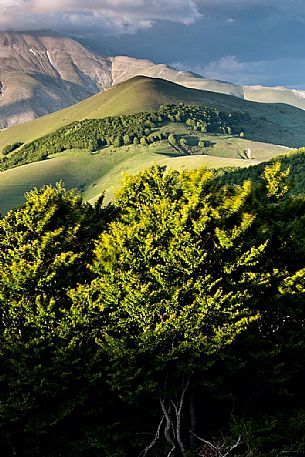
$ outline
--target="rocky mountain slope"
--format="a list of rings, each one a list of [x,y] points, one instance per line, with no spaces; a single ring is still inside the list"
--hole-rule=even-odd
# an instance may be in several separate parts
[[[148,60],[124,56],[108,57],[97,55],[73,39],[61,36],[57,34],[37,32],[33,33],[0,32],[0,129],[25,122],[62,109],[138,75],[164,79],[186,87],[231,95],[248,100],[271,103],[286,103],[305,110],[305,93],[284,88],[268,88],[260,86],[241,86],[226,82],[207,79],[191,72],[181,71],[164,64],[155,64]]]
[[[1,91],[0,108],[0,128],[4,128],[14,124],[21,123],[66,107],[97,93],[112,84],[111,69],[111,60],[94,54],[72,39],[50,34],[11,33],[0,32],[0,82]]]
[[[162,78],[190,88],[204,89],[227,94],[243,97],[243,91],[241,87],[225,82],[207,80],[203,77],[189,72],[179,71],[166,65],[157,65],[150,61],[121,56],[111,58],[98,55],[83,46],[75,40],[52,33],[30,33],[0,32],[0,129],[25,122],[59,110],[72,105],[112,86],[138,75]]]

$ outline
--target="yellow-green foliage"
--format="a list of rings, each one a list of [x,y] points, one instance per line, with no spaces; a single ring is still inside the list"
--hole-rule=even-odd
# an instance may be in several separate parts
[[[114,204],[104,209],[83,204],[78,193],[65,191],[62,185],[35,190],[27,194],[25,204],[0,219],[0,452],[6,456],[118,457],[138,455],[148,446],[152,454],[162,457],[173,449],[185,457],[189,451],[189,431],[193,424],[189,412],[195,403],[198,420],[198,434],[217,442],[223,431],[233,429],[244,438],[239,452],[271,457],[276,453],[304,455],[305,398],[304,393],[304,344],[305,198],[278,192],[287,176],[276,168],[257,184],[246,182],[241,186],[219,186],[213,172],[205,170],[174,172],[155,166],[136,176],[127,178]],[[237,417],[232,418],[230,398],[238,403]],[[159,424],[158,432],[151,448],[149,442]],[[207,416],[217,418],[213,423],[205,420]],[[275,192],[270,192],[270,176]]]
[[[256,215],[243,210],[252,191],[248,182],[242,189],[214,191],[211,172],[204,170],[180,173],[169,171],[164,173],[160,167],[154,167],[136,177],[129,178],[121,191],[115,204],[122,213],[121,220],[111,224],[110,231],[102,235],[95,250],[96,259],[93,269],[97,277],[88,288],[89,302],[83,303],[84,307],[98,307],[108,318],[102,331],[109,341],[118,338],[120,347],[130,340],[126,352],[134,347],[136,351],[156,351],[155,356],[170,360],[186,351],[190,358],[195,358],[204,352],[209,354],[221,349],[228,344],[258,316],[251,306],[254,284],[258,291],[264,281],[264,288],[268,282],[264,274],[251,275],[251,286],[247,279],[264,252],[266,240],[255,245],[247,241]],[[79,308],[79,293],[84,297],[84,291],[83,286],[75,296],[75,307]],[[130,335],[130,325],[134,329]]]
[[[263,177],[266,182],[266,184],[268,191],[268,196],[275,198],[280,198],[288,192],[289,187],[285,181],[289,175],[290,171],[289,167],[283,170],[282,169],[282,165],[279,160],[272,165],[265,168],[264,172]]]
[[[82,243],[88,241],[88,234],[85,228],[92,216],[88,212],[89,207],[84,207],[80,195],[73,192],[66,192],[62,185],[58,184],[55,188],[48,186],[40,190],[36,189],[26,194],[26,202],[23,207],[10,211],[4,218],[0,219],[0,264],[1,268],[0,281],[0,302],[3,315],[2,329],[6,338],[15,338],[23,334],[24,329],[33,326],[40,329],[40,334],[35,335],[35,340],[46,337],[45,332],[52,332],[53,327],[57,326],[60,313],[59,308],[63,307],[66,300],[65,294],[79,273],[81,263],[85,261],[86,256],[82,250]]]

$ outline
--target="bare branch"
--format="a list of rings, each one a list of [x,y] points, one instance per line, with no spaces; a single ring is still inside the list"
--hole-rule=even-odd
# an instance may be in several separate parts
[[[277,457],[287,454],[292,454],[290,453],[297,454],[299,453],[296,451],[291,451],[289,450],[285,451],[286,450],[282,451],[278,454],[277,453]]]
[[[233,420],[234,416],[235,408],[236,396],[232,395],[232,406],[230,414],[231,419]]]
[[[173,446],[169,452],[167,456],[168,457],[172,457],[173,453],[175,450],[175,445],[173,445]]]
[[[182,386],[182,391],[180,399],[177,406],[172,400],[170,402],[174,409],[176,417],[176,431],[175,436],[181,452],[183,456],[185,454],[185,450],[181,436],[181,415],[184,403],[184,399],[190,383],[190,378],[189,376],[185,384],[184,383],[183,381]]]
[[[175,407],[176,417],[176,433],[177,441],[179,445],[182,455],[184,455],[185,451],[183,443],[181,436],[181,415],[184,403],[184,401],[185,395],[189,387],[190,382],[190,378],[189,376],[185,384],[182,389],[182,392],[178,408]]]
[[[145,457],[148,451],[153,448],[160,437],[160,433],[162,425],[164,420],[164,416],[163,415],[159,424],[154,438],[151,442],[139,455],[139,457]]]
[[[184,399],[184,398],[187,391],[189,387],[190,381],[190,376],[189,376],[184,386],[183,387],[182,394],[180,399],[178,411],[180,415],[183,407]]]
[[[231,452],[241,444],[241,435],[240,435],[237,440],[235,444],[231,446],[229,450],[223,455],[223,457],[227,457]]]

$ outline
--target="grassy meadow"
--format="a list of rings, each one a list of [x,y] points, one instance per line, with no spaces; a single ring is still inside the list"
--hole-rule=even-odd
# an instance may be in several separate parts
[[[282,154],[286,151],[282,147],[236,138],[216,136],[209,136],[210,140],[216,143],[212,148],[204,148],[204,154],[200,155],[181,156],[165,141],[147,146],[133,145],[116,148],[112,146],[93,153],[83,150],[72,150],[57,154],[44,161],[37,162],[11,169],[0,173],[0,212],[4,213],[24,201],[24,194],[35,187],[40,187],[47,184],[54,184],[59,181],[63,181],[68,189],[76,188],[81,191],[85,200],[94,202],[104,193],[106,203],[113,199],[115,192],[123,182],[124,174],[135,174],[154,164],[165,166],[174,169],[194,169],[204,166],[208,168],[220,168],[229,166],[236,167],[246,167]],[[238,156],[238,151],[242,152],[245,147],[251,147],[254,158],[252,160],[242,159]],[[181,132],[185,130],[181,128]]]

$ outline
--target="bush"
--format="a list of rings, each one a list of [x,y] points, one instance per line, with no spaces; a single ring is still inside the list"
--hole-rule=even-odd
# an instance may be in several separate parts
[[[24,144],[21,142],[18,142],[14,143],[15,144],[5,146],[2,152],[3,155],[6,155],[22,146]]]
[[[168,137],[168,143],[169,141],[170,145],[175,146],[177,145],[177,141],[174,135],[172,134],[171,133]]]

